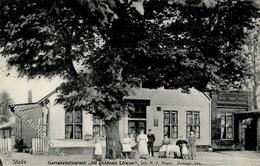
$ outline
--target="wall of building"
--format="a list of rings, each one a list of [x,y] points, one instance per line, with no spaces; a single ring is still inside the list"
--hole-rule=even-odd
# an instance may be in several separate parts
[[[42,109],[40,105],[36,104],[31,104],[27,105],[20,105],[16,106],[16,111],[21,110],[25,110],[19,113],[24,112],[21,117],[20,114],[16,112],[16,115],[15,126],[13,129],[13,134],[16,138],[21,137],[22,137],[23,140],[25,145],[30,148],[32,143],[32,138],[37,138],[38,136],[38,134],[34,126],[38,125],[39,121],[41,124],[42,116]]]
[[[185,94],[178,90],[171,90],[159,89],[155,90],[149,89],[139,89],[134,92],[135,93],[126,99],[137,99],[150,100],[150,106],[146,107],[147,112],[146,129],[152,129],[152,130],[156,137],[155,146],[160,146],[163,136],[163,110],[174,110],[178,111],[178,138],[172,141],[176,141],[179,139],[186,139],[186,111],[196,111],[200,112],[200,139],[196,140],[198,145],[210,145],[211,141],[210,122],[210,100],[203,94],[197,91],[192,89],[190,94]],[[65,111],[62,105],[54,104],[54,101],[56,97],[55,94],[49,97],[50,103],[48,104],[49,110],[49,135],[51,139],[57,147],[88,147],[93,146],[92,140],[85,140],[84,135],[92,135],[93,131],[93,123],[92,116],[86,112],[83,112],[83,139],[65,139]],[[128,131],[128,117],[126,116],[121,119],[119,123],[120,125],[119,132],[122,140],[124,136]],[[154,126],[154,119],[158,119],[158,127]],[[157,111],[157,107],[161,107],[161,111]],[[103,145],[105,145],[105,140],[103,140]]]
[[[221,114],[227,113],[231,113],[232,114],[241,112],[250,111],[252,110],[252,99],[251,92],[249,91],[241,91],[239,92],[229,92],[213,93],[211,94],[212,102],[212,142],[213,148],[218,149],[235,149],[238,142],[239,133],[238,132],[239,123],[234,117],[234,138],[229,140],[221,139]]]
[[[179,139],[186,139],[186,111],[196,111],[200,112],[200,139],[197,140],[197,145],[211,145],[210,116],[210,101],[204,94],[192,89],[190,94],[183,93],[179,90],[167,90],[162,88],[160,89],[139,89],[135,91],[133,96],[127,97],[127,99],[137,99],[150,100],[150,106],[147,106],[147,130],[151,128],[156,137],[155,146],[160,146],[163,138],[163,125],[164,127],[163,120],[164,120],[163,113],[164,110],[176,110],[178,113],[178,139],[171,139],[175,142]],[[158,119],[158,126],[154,126],[154,119]],[[157,107],[160,107],[160,111],[157,110]],[[129,128],[125,127],[127,129]]]
[[[93,120],[92,115],[86,112],[82,112],[82,128],[83,128],[82,132],[83,138],[81,139],[65,139],[65,110],[62,104],[55,104],[55,102],[56,94],[53,94],[53,95],[49,97],[50,102],[47,106],[50,111],[49,112],[49,136],[51,140],[54,145],[54,147],[92,147],[93,145],[93,140],[86,140],[85,137],[87,135],[92,135],[93,131]]]

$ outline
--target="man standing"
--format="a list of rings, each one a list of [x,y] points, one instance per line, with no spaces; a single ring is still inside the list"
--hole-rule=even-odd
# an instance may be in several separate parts
[[[153,146],[155,139],[154,133],[153,135],[150,128],[148,131],[148,136],[147,134],[148,140],[148,150],[150,155],[154,156]]]
[[[190,131],[190,136],[188,138],[189,149],[190,153],[189,151],[190,159],[193,160],[196,155],[196,138],[195,131],[193,130]]]

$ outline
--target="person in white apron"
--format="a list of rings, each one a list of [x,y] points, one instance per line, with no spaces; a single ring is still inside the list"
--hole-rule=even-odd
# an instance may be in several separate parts
[[[130,134],[125,134],[125,137],[122,142],[123,150],[123,154],[124,152],[125,158],[127,158],[128,159],[130,154],[132,150],[131,148],[132,140],[130,137]]]
[[[149,155],[147,143],[148,141],[147,135],[145,133],[144,135],[144,130],[142,129],[141,128],[140,133],[137,138],[138,147],[139,157],[142,158],[148,158]]]
[[[94,141],[95,141],[94,144],[95,142],[94,149],[93,159],[97,161],[101,161],[102,157],[102,147],[101,142],[99,138],[100,137],[96,137]]]

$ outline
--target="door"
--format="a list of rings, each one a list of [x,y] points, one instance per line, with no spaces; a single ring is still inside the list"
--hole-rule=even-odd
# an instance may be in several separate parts
[[[256,150],[257,140],[256,123],[256,119],[253,119],[250,125],[248,125],[245,129],[245,150]]]
[[[139,134],[141,129],[145,130],[144,131],[145,134],[146,132],[146,121],[147,117],[146,110],[147,112],[146,107],[149,105],[150,101],[148,100],[128,100],[133,103],[135,109],[134,110],[130,115],[129,113],[128,120],[128,132],[132,134],[136,138]]]
[[[141,129],[144,129],[144,132],[146,132],[146,121],[144,120],[129,120],[128,123],[128,131],[132,134],[133,134],[134,137],[137,137],[140,132]]]

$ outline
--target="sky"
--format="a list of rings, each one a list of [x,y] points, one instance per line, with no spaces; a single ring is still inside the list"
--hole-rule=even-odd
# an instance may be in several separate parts
[[[11,98],[14,100],[15,104],[26,103],[28,102],[28,91],[32,89],[32,98],[33,102],[36,102],[51,92],[57,87],[61,84],[62,80],[58,78],[53,78],[52,80],[44,79],[45,78],[29,80],[26,78],[18,78],[18,75],[16,71],[8,71],[6,66],[6,62],[4,58],[0,56],[0,91],[4,90],[8,92]],[[8,72],[10,72],[10,76],[7,76]]]

